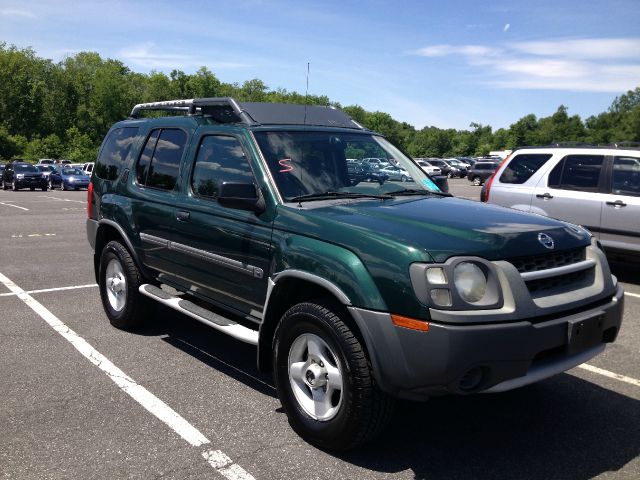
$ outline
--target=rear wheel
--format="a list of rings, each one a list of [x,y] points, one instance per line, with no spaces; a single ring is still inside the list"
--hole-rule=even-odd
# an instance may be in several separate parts
[[[274,371],[279,397],[293,429],[308,442],[329,450],[343,451],[373,439],[385,428],[393,409],[393,401],[378,389],[374,384],[366,354],[360,342],[349,328],[335,312],[337,308],[330,309],[318,303],[300,303],[288,310],[282,318],[276,332],[274,354]]]
[[[126,247],[116,240],[110,242],[103,248],[100,259],[99,282],[100,294],[104,309],[112,325],[121,329],[132,329],[140,325],[146,317],[151,301],[139,293],[138,288],[144,281],[142,275]]]
[[[473,184],[476,186],[480,186],[482,183],[482,181],[480,177],[477,176],[473,178]]]
[[[35,187],[30,187],[30,189],[31,191],[35,191]]]

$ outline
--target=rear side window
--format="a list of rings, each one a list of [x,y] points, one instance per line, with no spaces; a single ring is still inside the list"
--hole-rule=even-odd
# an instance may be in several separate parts
[[[136,178],[139,184],[153,188],[165,190],[172,190],[175,186],[177,180],[180,164],[187,140],[187,134],[181,129],[158,129],[151,132],[145,144],[143,151],[136,167]]]
[[[126,161],[138,133],[138,127],[125,127],[112,130],[109,134],[105,142],[95,166],[95,175],[100,178],[107,180],[115,180],[119,175]]]
[[[523,184],[543,165],[551,158],[552,154],[519,154],[509,161],[506,167],[502,173],[499,180],[501,183],[512,184]]]
[[[612,193],[618,195],[640,196],[640,158],[628,157],[615,157],[613,164],[612,187]]]
[[[250,166],[238,140],[234,137],[228,136],[207,136],[201,142],[193,171],[191,184],[194,192],[200,196],[214,198],[218,196],[219,189],[222,182],[234,182],[249,183],[253,181],[253,176]]]
[[[550,173],[548,181],[548,186],[552,188],[583,191],[597,191],[600,179],[604,157],[601,155],[569,155],[559,162]]]

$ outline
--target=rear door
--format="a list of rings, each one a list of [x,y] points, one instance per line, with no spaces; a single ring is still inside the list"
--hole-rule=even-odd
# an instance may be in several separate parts
[[[613,156],[611,172],[611,185],[607,193],[602,195],[602,216],[600,238],[605,247],[635,251],[640,253],[640,155],[636,156]]]
[[[603,191],[606,178],[603,174],[605,155],[566,155],[545,177],[538,182],[533,192],[531,211],[581,225],[595,232],[599,231],[602,206],[602,196],[600,192]]]
[[[196,139],[189,170],[182,182],[183,187],[176,203],[176,229],[171,248],[177,253],[179,260],[176,268],[184,288],[202,297],[256,319],[260,319],[266,295],[271,248],[272,219],[268,212],[258,215],[251,211],[223,207],[218,202],[218,193],[222,182],[258,183],[251,165],[248,141],[239,131],[230,135],[228,127],[224,132],[206,131]]]
[[[516,209],[524,211],[530,211],[532,198],[534,194],[535,187],[539,180],[539,174],[536,175],[540,170],[552,157],[552,153],[519,153],[507,162],[500,172],[494,178],[490,192],[490,202]]]

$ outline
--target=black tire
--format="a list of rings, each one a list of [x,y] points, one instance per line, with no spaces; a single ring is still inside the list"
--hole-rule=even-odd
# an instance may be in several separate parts
[[[63,180],[60,185],[60,190],[65,191],[67,190],[66,185],[65,187]]]
[[[143,277],[127,248],[118,241],[114,240],[109,242],[103,249],[100,258],[99,283],[100,295],[104,309],[112,325],[118,329],[131,330],[141,325],[149,313],[152,301],[140,294],[138,290],[139,286],[144,283]],[[118,262],[125,283],[124,294],[124,305],[120,308],[114,308],[109,298],[107,272],[110,262]]]
[[[16,183],[15,184],[15,180],[12,184],[12,189],[13,191],[17,191],[19,190]]]
[[[45,186],[40,189],[44,192],[45,192],[49,189],[47,188],[49,187]]]
[[[48,185],[48,186],[50,190],[54,190],[54,188],[53,184],[51,180],[49,180]]]
[[[290,425],[303,439],[323,449],[335,451],[345,451],[372,440],[383,431],[389,420],[393,411],[394,401],[375,386],[365,350],[356,336],[335,312],[318,303],[300,303],[289,309],[283,316],[276,331],[274,342],[274,377],[280,400],[287,414]],[[327,358],[334,358],[341,374],[342,386],[336,407],[337,411],[332,418],[322,420],[315,419],[307,413],[297,398],[290,381],[289,368],[289,356],[295,341],[308,336],[319,337],[329,348]],[[336,401],[333,395],[330,402]],[[333,307],[336,312],[340,309]]]
[[[400,180],[402,181],[400,182],[407,182],[408,180],[406,176],[404,175],[402,175]]]
[[[30,191],[35,191],[35,187],[30,187]]]

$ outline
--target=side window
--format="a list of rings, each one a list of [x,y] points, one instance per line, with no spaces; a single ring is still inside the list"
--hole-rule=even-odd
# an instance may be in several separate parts
[[[253,175],[250,166],[238,140],[234,137],[228,136],[207,136],[202,139],[192,174],[191,185],[194,192],[200,196],[214,198],[218,196],[219,189],[222,182],[241,182],[245,183],[253,181]]]
[[[640,196],[640,158],[630,157],[615,157],[613,162],[612,189],[612,194],[623,195]]]
[[[523,184],[543,165],[551,158],[552,154],[519,154],[509,161],[506,167],[501,175],[499,180],[501,183],[514,184]]]
[[[109,134],[105,142],[95,166],[95,175],[100,178],[107,180],[114,180],[118,177],[129,154],[133,143],[138,133],[138,127],[125,127],[112,130]]]
[[[597,191],[604,158],[602,155],[568,155],[556,165],[549,175],[548,186],[552,188],[583,191]]]
[[[175,187],[179,170],[180,164],[187,140],[187,134],[179,129],[159,129],[152,132],[146,143],[141,156],[136,167],[136,177],[139,184],[158,189],[171,190]]]

